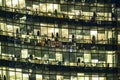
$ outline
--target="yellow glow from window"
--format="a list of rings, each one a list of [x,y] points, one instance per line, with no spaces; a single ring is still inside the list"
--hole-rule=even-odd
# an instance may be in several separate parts
[[[47,12],[50,12],[48,11],[53,12],[53,4],[47,4]]]
[[[84,77],[78,77],[78,80],[84,80]]]
[[[77,77],[71,76],[71,80],[77,80]]]
[[[56,8],[59,12],[58,5],[59,4],[47,4],[47,11],[51,11],[52,13]]]
[[[92,77],[92,80],[98,80],[98,77]]]
[[[54,11],[56,8],[58,12],[59,10],[59,5],[57,4],[53,4],[47,3],[49,4],[40,4],[40,11],[45,12],[46,12],[47,9],[47,12],[54,12]]]
[[[10,76],[14,76],[15,74],[15,72],[10,71]]]
[[[10,31],[12,28],[13,30],[13,26],[11,25],[7,25],[7,29]]]
[[[14,73],[16,74],[16,80],[22,80],[22,74],[23,73],[19,72]],[[14,74],[14,76],[15,76],[15,75]]]
[[[29,78],[28,74],[23,74],[23,80],[28,80]]]
[[[55,7],[53,8],[59,10],[59,5],[57,4],[52,5]]]
[[[85,80],[89,80],[89,77],[85,77]]]
[[[33,10],[37,11],[36,10],[36,9],[39,10],[39,5],[33,5]]]
[[[99,79],[98,75],[92,75],[92,80],[99,80]]]
[[[58,53],[56,53],[56,60],[61,61],[62,61],[62,54]]]
[[[120,44],[120,33],[118,36],[118,44]]]
[[[19,4],[21,8],[24,7],[25,7],[25,0],[6,0],[6,5],[9,7],[17,8],[18,6]]]
[[[11,7],[11,0],[6,0],[6,5],[10,7]]]
[[[24,8],[25,6],[25,0],[19,0],[19,6],[20,8]]]
[[[68,29],[62,29],[62,37],[64,37],[68,38]]]
[[[9,68],[10,71],[14,71],[16,69],[13,68]]]
[[[28,56],[28,50],[27,49],[23,49],[22,51],[21,49],[21,57],[23,58],[27,58]]]
[[[42,75],[40,75],[36,74],[36,80],[42,80]]]
[[[51,36],[51,33],[58,33],[59,31],[59,29],[55,28],[48,28],[48,35],[50,33]]]
[[[18,5],[18,0],[16,0],[12,1],[13,8],[14,7]]]
[[[57,75],[57,80],[63,80],[63,76],[59,75]]]
[[[112,63],[113,62],[113,58],[112,57],[114,56],[110,55],[107,55],[107,63]]]
[[[98,59],[92,59],[92,63],[98,63]]]
[[[40,7],[40,11],[45,12],[46,12],[46,4],[42,4],[41,2]]]
[[[21,73],[22,69],[16,69],[16,71],[20,71]]]
[[[106,80],[106,78],[104,77],[99,77],[99,80]]]
[[[77,73],[78,76],[84,76],[84,73]]]
[[[2,6],[2,0],[0,0],[0,6]]]
[[[91,31],[91,36],[96,35],[97,35],[97,31]]]
[[[106,53],[111,54],[115,53],[115,51],[106,51]]]
[[[112,38],[112,31],[108,31],[108,38]]]
[[[84,54],[84,62],[90,62],[91,60],[91,55],[89,54]]]

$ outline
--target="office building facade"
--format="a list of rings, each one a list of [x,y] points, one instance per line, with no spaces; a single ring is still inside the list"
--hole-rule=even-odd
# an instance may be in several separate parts
[[[119,61],[120,45],[119,47],[120,41],[120,30],[119,26],[120,16],[119,0],[105,0],[0,0],[0,80],[119,80],[119,65],[120,59]]]

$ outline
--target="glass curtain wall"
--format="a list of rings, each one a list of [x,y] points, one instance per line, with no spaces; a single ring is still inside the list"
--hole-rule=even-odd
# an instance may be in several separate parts
[[[70,19],[74,19],[79,20],[77,19],[82,19],[86,21],[97,20],[98,23],[101,23],[101,21],[110,21],[115,20],[115,18],[111,16],[113,15],[111,14],[117,14],[115,13],[114,4],[108,5],[100,3],[90,3],[90,5],[86,3],[87,4],[82,3],[81,1],[77,3],[71,3],[63,1],[53,2],[55,1],[33,1],[17,0],[0,0],[0,5],[2,6],[3,10],[4,10],[20,13],[25,13],[33,15],[47,16],[52,17],[65,18]]]
[[[7,42],[1,42],[1,52],[2,58],[7,57],[12,57],[24,59],[32,57],[30,58],[33,59],[38,59],[41,61],[38,63],[47,63],[45,62],[58,65],[58,63],[65,65],[75,66],[76,65],[77,67],[77,61],[79,60],[80,65],[85,64],[83,65],[87,64],[86,66],[96,66],[100,67],[105,66],[107,67],[107,64],[110,64],[110,67],[115,67],[116,62],[117,64],[116,56],[117,54],[115,50],[104,49],[104,47],[103,46],[101,50],[101,47],[93,47],[91,46],[88,50],[88,46],[83,48],[77,44],[81,44],[85,43],[94,44],[111,44],[116,43],[112,39],[114,36],[114,32],[116,31],[112,31],[107,29],[100,29],[99,31],[99,28],[95,30],[96,29],[80,29],[81,32],[79,32],[80,34],[77,33],[78,29],[69,29],[68,27],[64,28],[64,24],[62,28],[55,27],[56,24],[40,24],[41,26],[42,27],[34,26],[34,28],[29,30],[29,35],[25,29],[20,27],[20,25],[16,26],[17,25],[8,25],[4,23],[1,23],[1,36],[9,36]],[[21,29],[25,31],[24,32],[20,32]],[[17,52],[19,54],[13,54]],[[84,31],[88,31],[89,32],[84,32]],[[20,45],[20,44],[24,44],[25,45]],[[93,39],[94,36],[94,41]],[[74,36],[74,40],[73,38]]]
[[[0,0],[0,11],[5,11],[6,13],[5,18],[0,16],[0,59],[13,61],[17,61],[34,63],[41,64],[58,65],[71,66],[88,67],[95,68],[93,67],[109,68],[113,68],[117,67],[117,54],[118,56],[117,50],[113,47],[120,43],[120,34],[118,30],[117,32],[115,26],[111,26],[101,25],[104,22],[114,23],[116,20],[114,5],[114,4],[109,5],[100,3],[95,3],[85,4],[86,0],[82,0],[84,1],[77,3],[72,2],[74,1],[69,1],[67,2],[63,0],[59,1],[53,0],[53,2],[49,0],[40,0],[34,1],[26,0]],[[0,78],[5,80],[114,80],[115,75],[111,74],[97,73],[63,73],[57,73],[51,74],[50,71],[49,71],[45,73],[43,71],[39,73],[35,72],[33,72],[35,71],[30,69],[26,70],[14,68],[4,67],[0,67]],[[62,20],[63,19],[67,20],[82,21],[87,23],[92,22],[96,24],[101,24],[99,25],[92,25],[87,26],[84,24],[67,23],[65,22],[61,23],[57,22],[52,23],[39,21],[38,22],[34,19],[32,18],[33,16],[50,18],[52,20],[53,18]],[[14,16],[10,16],[11,12],[16,14]]]
[[[115,77],[117,77],[111,74],[107,74],[107,75],[103,73],[66,73],[66,72],[63,74],[59,72],[57,73],[59,74],[52,74],[48,73],[50,74],[46,74],[38,73],[40,74],[36,73],[32,73],[31,70],[27,70],[29,71],[17,68],[0,67],[0,79],[5,80],[25,80],[23,79],[28,80],[34,80],[32,79],[37,80],[107,80],[111,79],[109,80],[114,80]]]

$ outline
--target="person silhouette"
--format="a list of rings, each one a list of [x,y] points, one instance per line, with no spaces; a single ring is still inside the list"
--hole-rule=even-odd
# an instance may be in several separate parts
[[[6,80],[6,76],[4,74],[4,80]]]
[[[80,58],[78,58],[77,61],[77,66],[78,66],[80,62]]]
[[[92,44],[96,44],[95,43],[96,40],[94,34],[92,37]]]

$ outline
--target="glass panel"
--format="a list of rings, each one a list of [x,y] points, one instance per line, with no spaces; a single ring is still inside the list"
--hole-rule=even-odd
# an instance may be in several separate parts
[[[9,73],[10,79],[11,80],[16,80],[15,77],[15,72],[11,70],[15,70],[14,69],[10,69]]]
[[[1,41],[0,43],[0,59],[1,57]]]
[[[118,33],[118,44],[120,44],[120,33]],[[119,30],[118,32],[120,32]]]
[[[28,58],[28,50],[27,49],[23,49],[22,51],[21,49],[21,58]]]
[[[91,62],[91,56],[90,52],[86,51],[85,50],[84,57],[84,62]]]
[[[2,0],[0,0],[0,6],[2,6]]]
[[[42,80],[42,75],[38,74],[36,74],[36,80]]]
[[[104,77],[99,77],[99,80],[106,80],[106,78]]]
[[[22,72],[16,72],[16,79],[14,80],[22,80]]]
[[[92,43],[96,43],[97,37],[97,31],[95,30],[91,30],[91,37]]]
[[[43,75],[43,80],[49,80],[49,75]]]
[[[64,42],[68,41],[68,29],[62,29],[62,37]]]
[[[99,80],[99,79],[98,75],[92,75],[92,80]]]
[[[56,53],[56,59],[58,62],[62,61],[63,58],[61,53]]]
[[[87,78],[85,75],[85,80],[90,80],[88,76]]]
[[[23,72],[23,79],[21,80],[29,80],[29,75],[28,74],[24,74]]]
[[[57,80],[63,80],[63,76],[59,75],[57,75]]]
[[[12,0],[12,8],[18,8],[18,0]]]
[[[0,66],[0,80],[2,80],[2,68]]]
[[[47,27],[41,27],[41,36],[43,36],[47,35]]]
[[[71,76],[71,80],[77,80],[77,77],[73,76]]]
[[[107,59],[108,67],[112,67],[113,61],[113,56],[108,54],[107,57]]]
[[[19,7],[20,9],[25,8],[25,0],[19,0],[18,4],[19,2]]]
[[[12,1],[10,0],[6,0],[6,6],[8,7],[12,7],[12,3],[11,5]]]
[[[84,77],[78,77],[78,80],[84,80]]]

